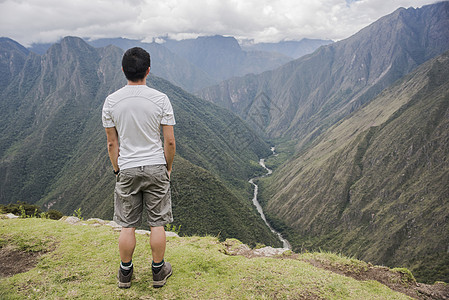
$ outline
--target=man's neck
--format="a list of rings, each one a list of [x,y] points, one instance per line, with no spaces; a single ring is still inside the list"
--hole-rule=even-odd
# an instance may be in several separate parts
[[[128,85],[146,85],[146,77],[145,79],[138,81],[132,81],[128,80]]]

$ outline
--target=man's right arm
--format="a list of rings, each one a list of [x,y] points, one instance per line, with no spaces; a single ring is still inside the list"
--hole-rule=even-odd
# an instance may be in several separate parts
[[[117,131],[115,127],[110,127],[112,128],[105,128],[106,133],[107,137],[107,147],[110,160],[112,165],[115,172],[119,171],[118,161],[119,153],[119,142],[118,135]]]
[[[167,165],[167,168],[169,176],[170,177],[172,169],[172,166],[176,150],[176,146],[175,142],[174,131],[173,125],[162,125],[162,131],[164,139],[164,153]]]

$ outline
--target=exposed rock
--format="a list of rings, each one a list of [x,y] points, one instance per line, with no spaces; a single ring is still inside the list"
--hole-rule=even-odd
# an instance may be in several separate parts
[[[169,231],[166,231],[166,236],[169,237],[179,237],[179,235],[177,233]]]
[[[81,221],[78,217],[70,216],[66,217],[64,217],[60,219],[60,221],[64,221],[65,222],[73,225],[76,224]]]
[[[224,253],[230,255],[239,255],[244,256],[248,258],[259,257],[269,257],[285,255],[287,252],[291,252],[291,250],[284,248],[274,248],[269,246],[257,249],[252,249],[244,243],[243,245],[240,241],[233,239],[228,239],[223,243],[225,247]]]
[[[104,225],[109,222],[98,218],[91,218],[86,221],[88,222],[94,222],[99,224]]]
[[[254,254],[257,255],[268,257],[280,255],[287,251],[289,251],[289,249],[283,248],[275,248],[268,246],[263,248],[253,250]]]
[[[107,221],[97,218],[91,218],[84,222],[77,217],[71,216],[66,216],[62,218],[59,220],[73,225],[87,225],[95,227],[104,226],[110,226],[115,231],[121,231],[122,227],[114,221]],[[150,231],[146,230],[137,230],[135,231],[137,234],[146,235],[150,235],[151,233]],[[169,237],[179,237],[179,235],[178,234],[174,232],[166,231],[166,236]]]
[[[151,233],[151,231],[145,230],[136,230],[135,232],[138,234],[146,235],[150,235]],[[166,236],[169,237],[179,237],[179,235],[178,234],[174,232],[166,231]]]
[[[147,230],[136,230],[135,233],[143,235],[150,235],[151,232]]]
[[[118,225],[115,221],[111,221],[105,224],[107,226],[111,226],[114,231],[121,231],[122,226]]]

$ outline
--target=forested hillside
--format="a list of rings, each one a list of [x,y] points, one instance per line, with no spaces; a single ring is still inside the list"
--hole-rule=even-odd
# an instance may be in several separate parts
[[[375,22],[347,39],[322,47],[313,53],[285,65],[273,71],[233,79],[202,91],[202,97],[232,110],[246,120],[255,130],[278,143],[279,157],[267,164],[276,167],[283,163],[261,187],[263,201],[269,218],[278,229],[285,229],[296,250],[321,248],[345,253],[378,263],[411,267],[420,279],[449,281],[447,248],[449,241],[448,187],[449,183],[447,121],[448,90],[447,53],[432,62],[427,61],[449,50],[449,1],[417,8],[401,8]],[[399,83],[394,83],[414,70],[418,70]]]
[[[3,171],[0,180],[0,203],[24,201],[62,210],[67,215],[80,207],[85,216],[112,218],[112,211],[114,179],[107,154],[105,134],[101,124],[101,109],[104,99],[109,93],[126,84],[120,66],[123,50],[112,46],[97,49],[90,46],[80,38],[68,37],[53,46],[42,56],[29,52],[12,40],[2,38],[0,45],[3,55],[1,64],[9,66],[2,69],[1,111],[0,124],[0,166]],[[260,242],[277,245],[277,240],[257,215],[249,200],[251,196],[251,187],[247,180],[260,170],[257,164],[258,158],[270,153],[268,145],[253,133],[238,117],[223,109],[197,98],[172,85],[167,81],[151,76],[148,84],[165,92],[172,101],[178,123],[175,128],[179,158],[175,163],[173,176],[174,194],[174,209],[178,216],[177,225],[182,225],[183,232],[191,234],[200,233],[219,234],[223,237],[236,237],[251,243]],[[190,201],[197,201],[211,215],[207,218],[194,205],[185,206]]]
[[[267,215],[275,221],[281,220],[288,225],[289,241],[297,248],[337,250],[379,264],[409,267],[420,280],[434,281],[439,280],[449,281],[449,256],[447,249],[449,242],[449,160],[449,51],[442,55],[426,63],[404,79],[387,89],[367,105],[332,127],[318,138],[315,144],[275,172],[273,176],[263,182],[264,199],[269,199],[266,205]]]

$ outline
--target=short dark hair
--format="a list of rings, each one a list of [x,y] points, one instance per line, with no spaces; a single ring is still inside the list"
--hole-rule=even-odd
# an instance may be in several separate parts
[[[150,54],[145,50],[139,47],[135,47],[130,49],[129,49],[124,53],[122,61],[122,67],[126,78],[131,81],[137,81],[142,80],[145,76],[147,71],[151,64]]]

